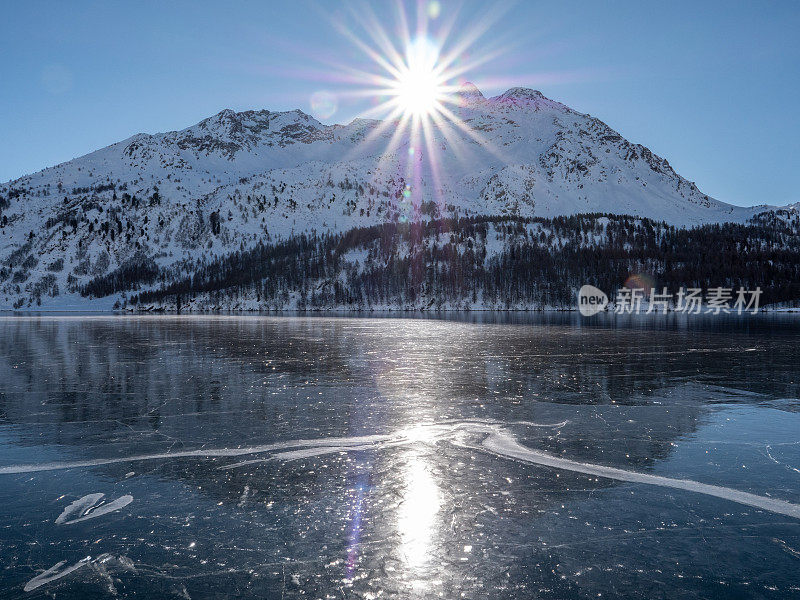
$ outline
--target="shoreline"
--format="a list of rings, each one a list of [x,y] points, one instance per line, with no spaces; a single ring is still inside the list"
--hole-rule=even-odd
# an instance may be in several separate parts
[[[412,315],[479,314],[517,314],[536,315],[549,314],[580,315],[578,308],[488,309],[443,309],[439,310],[423,309],[322,309],[306,310],[284,309],[235,309],[183,310],[179,311],[163,309],[143,310],[102,310],[61,308],[63,309],[15,310],[0,309],[0,318],[18,317],[44,315],[127,316],[134,317],[143,316],[328,316]],[[688,313],[671,310],[664,312],[615,313],[614,311],[604,311],[591,316],[581,316],[588,323],[594,316],[607,317],[658,317],[675,316],[698,317],[753,317],[761,315],[800,315],[800,308],[778,308],[776,309],[760,309],[756,312],[748,311],[740,313],[734,312],[721,312],[717,314],[710,312]]]

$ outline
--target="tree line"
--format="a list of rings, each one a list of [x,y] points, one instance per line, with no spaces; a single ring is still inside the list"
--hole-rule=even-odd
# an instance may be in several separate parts
[[[257,243],[254,247],[202,262],[191,274],[162,273],[151,259],[140,256],[111,273],[94,279],[81,290],[85,295],[100,296],[132,290],[158,282],[159,286],[134,293],[127,303],[172,308],[201,297],[209,308],[230,306],[244,298],[254,298],[262,308],[288,308],[292,302],[299,309],[345,308],[362,309],[384,306],[431,308],[480,305],[501,308],[544,306],[574,307],[576,290],[587,282],[613,294],[633,274],[647,274],[660,293],[665,286],[673,295],[682,287],[762,287],[762,304],[800,301],[800,222],[763,215],[746,224],[712,224],[685,229],[644,218],[606,214],[586,214],[545,219],[508,216],[478,216],[404,223],[394,222],[337,233],[306,233],[281,241]]]

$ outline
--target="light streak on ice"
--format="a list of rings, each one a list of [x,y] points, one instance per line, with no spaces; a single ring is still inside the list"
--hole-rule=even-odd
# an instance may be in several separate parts
[[[416,426],[413,430],[401,430],[396,433],[350,437],[294,440],[272,444],[237,448],[203,449],[81,461],[15,465],[0,467],[0,475],[28,473],[90,467],[129,462],[191,458],[197,459],[244,456],[258,454],[271,454],[265,458],[225,465],[219,468],[235,468],[267,460],[294,460],[334,453],[386,449],[397,446],[428,444],[450,442],[460,446],[481,450],[502,458],[620,481],[682,490],[719,498],[778,514],[800,519],[800,505],[727,487],[702,483],[694,480],[672,478],[595,464],[575,461],[528,448],[517,441],[516,437],[507,429],[508,425],[538,425],[533,423],[503,423],[484,421],[465,421],[440,424]],[[481,442],[469,442],[467,437],[485,436]],[[419,436],[420,428],[429,429],[431,435]],[[564,423],[537,426],[562,427]]]

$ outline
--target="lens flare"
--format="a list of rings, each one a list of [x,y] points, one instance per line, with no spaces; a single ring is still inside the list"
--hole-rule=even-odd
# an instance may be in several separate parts
[[[624,286],[630,289],[644,289],[644,297],[649,297],[652,288],[656,287],[656,281],[652,276],[646,273],[636,273],[629,275],[625,282]]]
[[[310,105],[312,113],[315,117],[323,120],[332,117],[336,112],[338,108],[337,98],[334,94],[326,90],[322,90],[313,93],[310,98]]]

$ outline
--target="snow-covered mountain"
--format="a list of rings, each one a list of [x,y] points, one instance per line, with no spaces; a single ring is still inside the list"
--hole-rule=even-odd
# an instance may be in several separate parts
[[[346,125],[325,125],[299,110],[285,112],[225,110],[184,130],[152,135],[140,134],[84,156],[0,186],[0,308],[41,306],[109,307],[116,298],[88,300],[73,293],[88,281],[134,261],[150,260],[176,276],[190,272],[201,261],[251,247],[260,241],[285,239],[302,232],[342,231],[387,222],[476,215],[552,216],[596,212],[643,216],[681,226],[718,222],[742,222],[772,207],[735,207],[707,196],[644,146],[633,144],[598,119],[573,110],[530,89],[514,88],[494,98],[486,98],[470,83],[459,94],[459,106],[452,110],[459,124],[447,122],[427,128],[425,135],[416,136],[394,123],[357,119]]]

